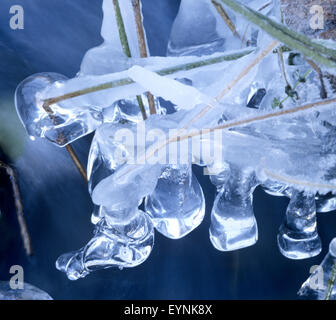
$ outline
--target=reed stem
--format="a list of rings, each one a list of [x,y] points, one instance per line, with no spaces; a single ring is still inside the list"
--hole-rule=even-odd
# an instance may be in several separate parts
[[[15,171],[7,164],[1,161],[0,162],[0,168],[4,169],[9,177],[11,183],[16,210],[17,217],[20,229],[21,236],[26,254],[30,257],[33,253],[33,248],[32,250],[31,240],[27,225],[25,218],[24,213],[21,196],[18,185],[17,178]]]

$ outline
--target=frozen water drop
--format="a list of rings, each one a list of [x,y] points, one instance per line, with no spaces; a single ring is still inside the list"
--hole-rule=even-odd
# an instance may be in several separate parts
[[[53,104],[49,106],[45,105],[43,100],[40,99],[41,93],[49,86],[53,84],[61,87],[67,79],[65,76],[54,73],[41,73],[30,76],[20,83],[17,88],[15,94],[15,101],[16,109],[22,123],[26,129],[27,133],[32,137],[38,137],[45,138],[58,145],[63,146],[95,130],[103,121],[103,117],[100,110],[95,107],[83,107],[64,108],[57,104]]]
[[[146,198],[145,205],[145,210],[151,217],[156,229],[168,238],[177,239],[183,237],[200,225],[204,217],[205,209],[205,202],[203,192],[197,178],[193,175],[191,165],[180,165],[176,166],[170,166],[166,167],[159,179],[156,187],[153,193]]]

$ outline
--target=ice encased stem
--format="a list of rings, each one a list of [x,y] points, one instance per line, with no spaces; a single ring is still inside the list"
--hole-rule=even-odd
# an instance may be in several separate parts
[[[44,101],[40,98],[40,94],[44,89],[53,84],[59,87],[63,87],[63,82],[67,80],[65,76],[55,73],[38,73],[27,78],[18,85],[15,94],[15,103],[17,113],[29,136],[36,137],[45,138],[59,146],[63,146],[76,140],[83,136],[92,132],[103,122],[103,117],[101,111],[94,106],[90,107],[73,106],[72,108],[64,108],[56,104],[46,107],[44,105]]]
[[[156,229],[168,238],[177,239],[183,237],[199,226],[203,219],[205,211],[205,202],[203,192],[199,183],[196,177],[192,172],[191,163],[184,165],[171,165],[166,167],[158,180],[157,186],[152,194],[146,197],[145,208],[146,212],[150,215]]]
[[[335,280],[336,276],[336,237],[331,242],[329,246],[329,252],[325,257],[320,265],[315,269],[307,280],[303,284],[298,294],[306,299],[316,299],[320,300],[325,299],[329,299],[333,300],[336,299],[336,284]]]
[[[319,254],[321,250],[321,242],[317,230],[316,213],[315,196],[301,191],[293,190],[286,213],[286,218],[280,228],[278,236],[278,245],[282,254],[287,257],[293,259],[303,259],[315,256]]]
[[[253,211],[252,203],[253,197],[253,193],[256,183],[254,173],[248,170],[244,171],[230,166],[230,173],[224,172],[221,174],[228,175],[227,181],[221,186],[217,185],[220,190],[216,197],[211,214],[210,239],[215,248],[221,251],[231,251],[247,247],[255,244],[258,238],[258,232],[257,223]],[[217,181],[222,181],[217,177]]]

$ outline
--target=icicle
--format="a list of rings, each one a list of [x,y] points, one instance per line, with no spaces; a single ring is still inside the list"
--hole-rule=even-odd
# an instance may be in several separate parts
[[[205,211],[205,202],[203,193],[201,187],[198,182],[192,171],[191,164],[186,165],[175,165],[167,166],[160,177],[153,193],[146,198],[145,207],[147,213],[149,213],[157,230],[168,238],[177,239],[183,237],[199,226],[203,219]]]
[[[316,212],[315,199],[314,194],[308,194],[293,189],[289,205],[287,209],[285,221],[280,228],[278,238],[278,245],[282,254],[287,257],[293,259],[303,259],[316,256],[321,252],[321,242],[317,232]]]
[[[256,219],[255,219],[252,206],[253,192],[257,184],[253,172],[248,170],[242,171],[230,165],[230,174],[228,180],[222,186],[215,200],[211,215],[210,238],[212,243],[216,249],[223,251],[231,251],[247,247],[255,244],[258,238],[258,231]],[[217,178],[217,181],[222,180]],[[224,175],[228,174],[224,172]]]

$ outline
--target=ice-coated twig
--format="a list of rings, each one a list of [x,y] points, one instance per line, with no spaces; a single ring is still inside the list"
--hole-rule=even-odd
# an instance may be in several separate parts
[[[146,44],[145,36],[142,18],[141,11],[140,0],[132,0],[132,4],[134,12],[135,19],[137,31],[137,35],[139,46],[140,54],[141,58],[145,58],[148,57],[148,52]],[[156,114],[156,108],[154,99],[153,95],[149,92],[146,93],[147,96],[149,107],[150,114]]]
[[[113,0],[113,3],[115,11],[116,19],[118,27],[119,35],[122,47],[124,53],[127,57],[131,57],[131,53],[127,37],[127,33],[126,32],[125,27],[120,9],[119,2],[119,0]]]
[[[5,163],[1,161],[0,162],[0,168],[4,169],[9,177],[10,179],[11,184],[13,192],[13,198],[14,196],[17,217],[20,228],[20,231],[25,250],[26,254],[30,257],[33,253],[33,248],[32,250],[31,240],[26,222],[24,215],[24,212],[20,193],[17,180],[16,174],[12,167]]]
[[[306,59],[308,63],[314,70],[318,75],[320,80],[321,87],[320,92],[321,99],[326,99],[327,97],[327,93],[324,82],[323,77],[322,71],[321,70],[317,64],[313,61],[309,59]]]
[[[305,111],[310,110],[314,108],[326,106],[336,103],[336,98],[332,99],[324,100],[306,104],[301,106],[270,113],[264,113],[257,116],[244,119],[237,120],[225,122],[224,124],[220,125],[210,128],[199,130],[195,130],[182,135],[177,135],[165,141],[157,147],[152,149],[150,153],[146,153],[144,156],[147,160],[169,144],[172,143],[180,142],[184,140],[203,135],[209,134],[216,131],[221,130],[229,129],[243,126],[261,121],[272,119],[279,117],[286,116],[294,114],[299,114]],[[325,187],[328,190],[336,190],[336,185],[326,185],[328,186],[322,185],[316,185],[316,187],[321,186]],[[133,169],[129,169],[125,174],[129,173]],[[308,184],[313,185],[311,182],[305,182]],[[292,180],[293,184],[295,184],[295,180]],[[281,178],[280,176],[276,178]],[[144,161],[143,159],[140,161]]]
[[[275,38],[287,45],[287,46],[300,52],[307,57],[330,68],[336,68],[336,51],[313,41],[304,35],[296,32],[279,23],[278,23],[267,17],[233,0],[219,0],[234,11],[242,15],[247,19]]]
[[[124,54],[128,57],[130,58],[131,57],[131,53],[127,36],[124,23],[120,9],[119,2],[119,0],[113,0],[113,3],[115,11],[116,19],[118,27],[119,35],[123,50]],[[142,116],[144,120],[148,117],[147,116],[144,105],[142,99],[141,95],[137,95],[136,98],[138,102],[139,108],[141,112]],[[141,49],[140,47],[140,51],[141,53]]]
[[[333,288],[336,282],[336,261],[335,261],[331,271],[331,275],[329,279],[328,280],[326,291],[326,294],[324,300],[330,300],[332,294]]]
[[[66,147],[66,149],[68,153],[73,161],[79,172],[83,178],[86,183],[88,183],[88,179],[87,176],[86,171],[80,161],[72,146],[69,144],[67,144]]]
[[[226,54],[214,57],[204,59],[200,59],[197,61],[178,65],[162,69],[156,72],[161,76],[172,75],[181,71],[185,71],[192,70],[211,65],[222,63],[224,61],[229,61],[236,60],[249,54],[253,52],[253,49],[245,49],[234,53]],[[128,85],[135,83],[129,78],[123,78],[116,80],[100,84],[92,87],[84,88],[80,90],[74,91],[60,96],[49,98],[44,100],[44,107],[49,107],[54,104],[63,101],[88,94],[105,90]]]
[[[221,5],[215,0],[211,0],[211,1],[218,12],[233,34],[235,36],[239,39],[241,39],[238,33],[234,24],[230,18],[227,13]]]
[[[73,162],[81,175],[86,183],[88,183],[88,181],[86,171],[80,161],[72,146],[70,144],[66,144],[66,149]],[[43,104],[42,106],[43,108],[47,113],[54,124],[55,125],[57,125],[57,121],[50,106]],[[62,141],[65,140],[62,134],[62,133],[59,132],[58,135],[58,139]]]

